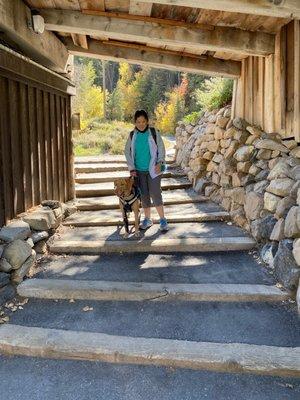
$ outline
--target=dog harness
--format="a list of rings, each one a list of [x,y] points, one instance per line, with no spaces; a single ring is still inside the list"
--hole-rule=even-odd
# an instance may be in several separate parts
[[[127,198],[119,198],[123,206],[125,212],[131,212],[132,210],[132,205],[136,200],[140,198],[141,195],[139,187],[135,186],[134,187],[134,192]]]

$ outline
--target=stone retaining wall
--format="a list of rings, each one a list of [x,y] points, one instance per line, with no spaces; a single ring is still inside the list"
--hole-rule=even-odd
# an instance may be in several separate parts
[[[76,211],[76,207],[61,203],[58,201],[51,200],[43,202],[41,206],[37,207],[30,212],[20,215],[20,218],[13,221],[0,229],[0,305],[13,297],[15,293],[14,286],[22,281],[31,268],[35,265],[38,256],[47,253],[47,247],[46,241],[49,237],[61,223],[64,218]],[[0,324],[1,322],[1,314],[0,316]]]
[[[222,205],[230,214],[235,223],[250,232],[262,247],[261,255],[266,263],[272,268],[277,279],[287,288],[293,290],[298,286],[300,273],[300,146],[293,140],[281,140],[280,135],[263,133],[259,128],[250,125],[242,118],[230,119],[231,111],[229,106],[220,110],[206,113],[196,125],[180,123],[176,130],[176,162],[182,166],[198,192],[203,193],[214,201]]]

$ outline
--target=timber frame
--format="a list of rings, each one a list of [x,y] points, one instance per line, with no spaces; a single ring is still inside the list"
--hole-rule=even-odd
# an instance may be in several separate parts
[[[65,201],[73,197],[73,192],[70,95],[74,94],[74,87],[69,79],[74,55],[148,65],[154,67],[231,78],[235,80],[232,106],[232,117],[241,117],[269,133],[277,132],[284,138],[293,138],[300,144],[300,0],[66,0],[0,0],[0,92],[2,109],[0,123],[0,189],[0,220],[0,224],[49,197]],[[41,22],[41,33],[35,33],[32,14],[39,14]]]

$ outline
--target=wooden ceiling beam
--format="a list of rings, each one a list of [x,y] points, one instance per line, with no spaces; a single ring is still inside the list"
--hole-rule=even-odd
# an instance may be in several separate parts
[[[89,49],[85,49],[75,46],[70,38],[66,38],[65,43],[70,53],[74,55],[84,56],[120,62],[124,61],[135,64],[148,65],[157,68],[162,68],[187,72],[203,74],[213,76],[221,76],[225,77],[236,78],[240,76],[241,68],[241,63],[234,61],[225,61],[210,57],[203,59],[200,56],[198,59],[174,54],[164,54],[159,48],[155,51],[140,50],[133,45],[132,47],[126,47],[108,42],[102,42],[95,40],[90,40],[88,44]]]
[[[229,12],[251,14],[296,19],[300,19],[300,0],[221,0],[210,0],[212,1],[204,0],[155,0],[155,3],[173,6],[185,6],[195,8],[199,8],[211,10],[216,10]],[[154,0],[142,0],[146,3],[150,3]]]
[[[141,1],[138,1],[130,0],[129,14],[136,15],[151,16],[153,2],[147,3]]]
[[[103,16],[87,15],[77,11],[49,10],[39,10],[45,19],[45,25],[46,29],[51,31],[73,33],[97,36],[106,35],[112,39],[145,43],[146,42],[155,45],[160,45],[186,47],[197,49],[203,49],[213,51],[226,51],[234,53],[261,56],[265,56],[274,53],[275,45],[275,36],[270,34],[259,32],[252,32],[234,28],[220,27],[216,27],[212,30],[203,30],[198,27],[191,28],[167,26],[151,22],[120,19],[112,17],[108,18]]]

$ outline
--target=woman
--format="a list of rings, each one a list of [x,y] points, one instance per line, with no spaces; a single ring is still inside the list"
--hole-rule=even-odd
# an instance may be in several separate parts
[[[135,127],[129,136],[125,148],[125,155],[131,176],[138,177],[141,194],[142,205],[145,217],[140,228],[145,230],[153,225],[151,218],[151,198],[160,218],[160,231],[168,231],[168,224],[164,212],[161,189],[161,175],[165,166],[165,149],[163,141],[160,134],[153,128],[149,128],[149,118],[147,112],[143,110],[137,110],[134,117]]]

